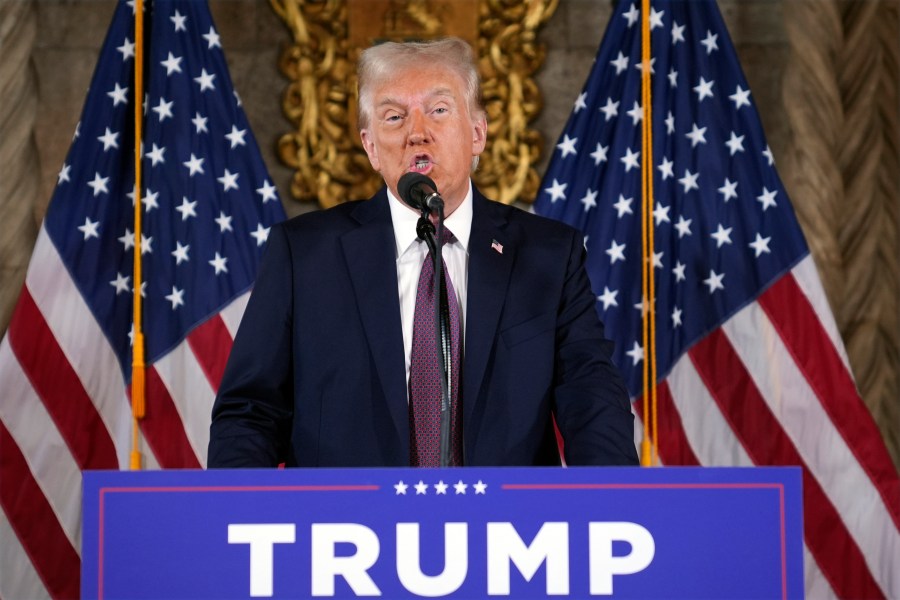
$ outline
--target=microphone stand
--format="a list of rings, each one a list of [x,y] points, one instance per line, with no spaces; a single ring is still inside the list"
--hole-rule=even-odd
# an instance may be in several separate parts
[[[441,390],[440,467],[450,466],[450,433],[451,425],[450,386],[452,366],[450,318],[447,289],[444,283],[443,263],[442,256],[444,220],[443,208],[439,206],[437,233],[433,223],[428,217],[430,211],[424,208],[416,228],[418,237],[426,242],[434,260],[434,289],[439,291],[439,301],[435,303],[435,331],[440,333],[436,336],[436,350],[442,364]]]

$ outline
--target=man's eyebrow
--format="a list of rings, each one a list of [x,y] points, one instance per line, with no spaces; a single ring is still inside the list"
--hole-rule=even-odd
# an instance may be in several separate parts
[[[453,97],[453,91],[449,88],[437,88],[428,95],[432,97],[439,96],[444,96]]]
[[[382,99],[376,103],[376,109],[384,106],[399,105],[402,103],[394,98],[388,97],[383,99]]]
[[[430,99],[436,97],[445,97],[453,99],[453,91],[449,88],[437,88],[427,93],[426,97]],[[376,103],[376,109],[385,106],[403,106],[404,102],[399,99],[389,96],[384,98],[383,98]]]

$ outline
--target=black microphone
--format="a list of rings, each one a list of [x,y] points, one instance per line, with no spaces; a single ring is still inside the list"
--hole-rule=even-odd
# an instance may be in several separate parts
[[[443,211],[443,200],[437,191],[436,186],[432,179],[422,173],[408,172],[401,177],[398,183],[398,191],[403,201],[410,206],[426,213]]]

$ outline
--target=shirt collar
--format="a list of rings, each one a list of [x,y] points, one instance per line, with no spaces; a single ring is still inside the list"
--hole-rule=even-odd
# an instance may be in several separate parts
[[[388,187],[387,192],[396,242],[396,257],[400,256],[417,240],[416,225],[420,216],[419,212],[411,208],[394,196]],[[446,228],[452,231],[457,241],[466,252],[471,230],[473,214],[473,195],[472,186],[470,180],[467,193],[462,203],[444,222]]]

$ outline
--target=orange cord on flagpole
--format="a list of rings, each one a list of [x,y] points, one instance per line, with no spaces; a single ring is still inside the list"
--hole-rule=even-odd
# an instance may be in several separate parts
[[[133,352],[131,393],[133,418],[132,451],[130,457],[130,470],[141,470],[142,457],[139,447],[139,420],[144,418],[146,409],[145,390],[145,369],[144,338],[142,328],[142,259],[141,238],[142,234],[141,215],[142,202],[141,197],[141,157],[143,106],[143,50],[144,46],[143,25],[143,0],[135,0],[135,73],[134,96],[135,101],[134,124],[135,138],[134,237],[134,259],[133,274],[134,278],[133,307]]]
[[[641,18],[642,44],[641,58],[643,119],[642,130],[642,159],[641,164],[642,182],[642,339],[644,350],[643,381],[643,411],[644,431],[641,446],[641,465],[646,466],[656,465],[658,442],[657,416],[655,298],[655,277],[653,259],[655,253],[653,214],[653,149],[650,28],[650,0],[642,0]]]

